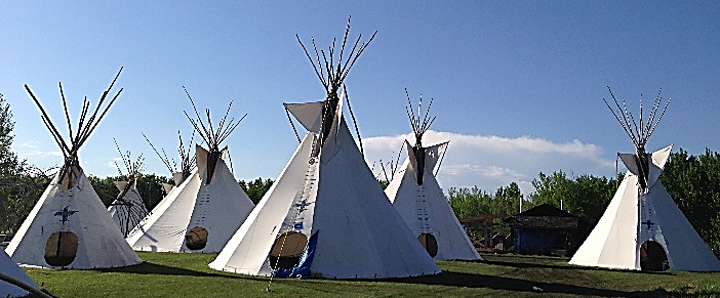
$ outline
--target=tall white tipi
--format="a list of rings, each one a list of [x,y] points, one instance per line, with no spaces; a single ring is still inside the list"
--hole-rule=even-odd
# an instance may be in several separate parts
[[[23,297],[28,295],[31,289],[39,290],[38,285],[8,256],[2,248],[0,248],[0,297]]]
[[[123,154],[116,142],[116,146],[123,162],[126,171],[125,174],[117,163],[115,164],[123,180],[115,181],[116,186],[120,192],[115,200],[109,205],[108,210],[116,223],[119,227],[124,238],[148,213],[147,208],[137,188],[137,180],[140,176],[144,167],[142,154],[134,161],[132,161],[129,150],[126,154]]]
[[[119,71],[110,87],[104,92],[93,112],[90,114],[90,103],[85,99],[79,124],[74,130],[71,123],[63,90],[60,84],[60,90],[70,138],[66,141],[51,120],[40,103],[27,85],[26,89],[42,113],[41,118],[58,144],[64,156],[64,163],[7,247],[6,251],[17,263],[42,267],[84,269],[120,267],[138,264],[142,262],[125,240],[119,229],[91,185],[78,161],[78,152],[123,90],[118,91],[110,100],[108,96],[120,73]],[[108,104],[103,109],[103,104],[109,100]]]
[[[342,95],[336,94],[353,63],[366,47],[364,42],[343,61],[343,48],[339,52],[330,47],[330,53],[340,53],[339,62],[325,74],[324,65],[329,65],[335,61],[316,62],[311,59],[319,77],[326,89],[325,101],[284,105],[308,131],[283,171],[252,213],[218,256],[209,266],[213,269],[252,275],[261,275],[353,279],[389,278],[438,274],[440,270],[418,242],[387,198],[365,162],[342,115]],[[349,23],[343,41],[343,47],[349,31]]]
[[[408,106],[406,110],[415,136],[415,145],[411,146],[406,140],[405,145],[408,152],[408,156],[385,190],[388,197],[419,241],[431,257],[437,260],[477,260],[481,258],[468,236],[456,217],[435,176],[435,170],[447,147],[447,142],[424,147],[422,143],[423,136],[435,119],[429,117],[429,111],[432,104],[432,98],[424,117],[421,114],[422,97],[418,109],[418,115],[415,114],[408,94]]]
[[[596,226],[571,259],[570,264],[586,266],[636,270],[718,271],[720,271],[720,263],[677,206],[662,184],[659,178],[672,149],[672,145],[650,154],[645,152],[645,144],[661,119],[669,103],[669,99],[659,116],[657,114],[661,106],[662,97],[658,94],[647,119],[643,121],[642,104],[638,126],[622,101],[622,107],[611,92],[617,111],[606,104],[635,145],[636,153],[620,155],[628,171],[606,210]]]
[[[208,109],[206,110],[207,124],[204,123],[191,98],[190,99],[197,117],[194,119],[186,115],[210,149],[196,145],[196,155],[197,167],[189,177],[159,203],[147,217],[131,231],[126,240],[136,250],[170,252],[186,252],[209,253],[219,252],[255,206],[242,189],[223,159],[227,151],[227,147],[221,149],[220,145],[232,132],[242,120],[227,119],[232,103],[228,108],[226,113],[217,126],[213,127]]]

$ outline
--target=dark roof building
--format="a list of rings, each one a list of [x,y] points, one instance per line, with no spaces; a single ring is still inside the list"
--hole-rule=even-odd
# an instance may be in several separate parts
[[[581,238],[586,225],[576,216],[547,204],[543,204],[506,219],[505,222],[511,227],[514,241],[515,252],[520,254],[563,255],[567,255],[577,249],[578,243]]]

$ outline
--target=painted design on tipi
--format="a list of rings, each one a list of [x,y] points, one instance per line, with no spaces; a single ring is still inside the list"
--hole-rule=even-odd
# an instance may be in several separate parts
[[[91,104],[85,98],[77,127],[72,126],[62,86],[60,83],[60,91],[64,113],[68,127],[69,138],[65,139],[51,120],[43,107],[26,84],[25,88],[41,112],[41,118],[63,153],[64,161],[62,166],[9,244],[6,251],[15,261],[21,264],[53,268],[63,268],[86,269],[120,267],[138,264],[142,262],[125,240],[119,229],[87,179],[78,161],[78,152],[121,93],[121,88],[114,96],[109,97],[112,88],[121,73],[122,67],[108,88],[103,93],[96,107],[91,110]]]
[[[671,100],[662,107],[662,97],[658,94],[647,117],[642,113],[642,100],[640,104],[640,117],[637,122],[632,114],[627,110],[625,102],[619,103],[610,90],[615,109],[605,101],[608,107],[634,144],[636,153],[632,154],[619,154],[628,170],[618,189],[600,220],[588,237],[570,260],[570,264],[586,266],[639,270],[714,271],[720,271],[720,263],[677,206],[660,181],[659,177],[671,153],[672,144],[651,154],[645,152],[645,145],[662,118]]]
[[[61,222],[64,224],[68,221],[70,216],[80,211],[76,210],[68,210],[68,206],[67,206],[60,211],[54,213],[54,216],[60,216],[61,218]]]
[[[437,260],[477,260],[481,258],[454,213],[436,179],[436,174],[439,169],[439,163],[444,155],[448,142],[433,145],[425,147],[422,142],[423,136],[435,119],[429,116],[429,112],[432,105],[432,98],[423,117],[422,112],[422,96],[419,101],[417,114],[415,114],[410,97],[406,90],[408,102],[406,110],[415,138],[415,146],[405,140],[408,156],[385,190],[388,197],[414,234],[430,256]]]
[[[270,275],[280,277],[300,277],[365,279],[403,277],[436,274],[441,272],[413,235],[385,195],[369,169],[342,115],[344,98],[348,103],[347,93],[338,95],[341,85],[353,64],[372,39],[361,45],[359,37],[346,60],[343,56],[349,30],[349,23],[339,51],[332,47],[322,56],[331,59],[324,62],[316,61],[305,51],[325,89],[326,97],[324,101],[296,104],[285,104],[288,114],[292,114],[308,131],[288,163],[275,182],[245,222],[214,261],[208,265],[213,269],[252,275]],[[333,61],[339,52],[338,62]]]

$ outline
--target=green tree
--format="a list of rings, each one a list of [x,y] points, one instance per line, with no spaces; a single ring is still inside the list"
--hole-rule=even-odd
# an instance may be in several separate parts
[[[548,204],[559,208],[567,202],[568,198],[572,195],[574,188],[573,183],[563,171],[552,172],[552,175],[548,175],[542,172],[539,173],[537,178],[533,179],[532,184],[536,191],[532,193],[529,196],[534,205]]]
[[[46,172],[31,166],[24,168],[24,173],[5,177],[0,180],[0,205],[3,205],[0,209],[0,232],[15,233],[37,202],[47,186],[50,182],[51,178]]]
[[[530,199],[533,205],[548,204],[567,211],[585,221],[594,224],[599,220],[610,201],[618,185],[616,178],[597,177],[590,175],[582,175],[572,179],[568,178],[565,173],[561,171],[557,171],[550,176],[540,172],[538,178],[534,179],[532,183],[535,189],[534,193],[530,194]]]
[[[18,221],[21,221],[24,213],[29,212],[25,206],[31,204],[33,200],[29,191],[25,184],[29,181],[23,175],[26,166],[24,161],[20,161],[16,153],[11,150],[14,137],[12,133],[15,124],[12,118],[13,116],[9,103],[5,100],[4,96],[0,93],[0,232],[13,232],[19,226]]]
[[[89,175],[88,179],[92,185],[93,188],[105,206],[108,207],[117,197],[120,192],[115,185],[114,181],[118,178],[110,176],[104,178],[100,178],[93,175]]]
[[[12,118],[13,116],[9,103],[5,99],[2,93],[0,93],[0,177],[5,177],[19,174],[23,171],[24,162],[19,160],[16,153],[11,150],[11,148],[14,138],[12,134],[15,123]]]
[[[597,177],[590,175],[583,175],[575,178],[575,195],[567,207],[569,212],[579,217],[587,222],[593,223],[598,221],[609,204],[623,176],[620,176],[620,179],[603,177]]]
[[[461,218],[484,215],[492,213],[492,207],[490,203],[492,199],[491,195],[484,191],[480,190],[476,185],[471,188],[465,187],[462,188],[450,187],[448,191],[449,202],[457,218]]]
[[[499,187],[496,192],[493,198],[492,203],[492,212],[495,214],[499,214],[512,215],[519,212],[520,206],[520,202],[523,198],[523,195],[517,183],[512,182],[507,186]],[[526,205],[522,206],[527,209]]]
[[[462,188],[451,187],[448,191],[448,200],[454,212],[458,218],[470,217],[494,214],[495,215],[510,215],[518,213],[520,200],[524,197],[517,183],[513,182],[508,185],[498,188],[494,194],[490,194],[480,189],[476,186],[469,188],[466,187]]]
[[[160,176],[153,174],[146,174],[139,177],[137,181],[137,187],[140,194],[148,210],[152,210],[163,198],[164,196],[163,183],[173,184],[173,180],[169,177],[164,176]]]
[[[263,179],[258,177],[258,178],[249,182],[242,180],[239,181],[239,184],[254,204],[258,204],[258,203],[262,198],[266,192],[267,192],[274,182],[271,178]]]
[[[449,202],[455,214],[458,218],[473,217],[487,215],[501,215],[500,217],[493,219],[494,226],[493,230],[502,234],[510,233],[510,229],[503,220],[504,215],[511,215],[517,213],[519,209],[520,201],[523,197],[522,193],[517,183],[513,182],[508,185],[498,188],[493,195],[481,190],[476,186],[469,188],[459,188],[451,187],[448,191]],[[471,238],[475,240],[481,239],[485,237],[483,229],[476,229],[471,234]]]
[[[720,256],[720,154],[707,149],[704,154],[697,156],[690,155],[685,151],[681,149],[676,153],[672,153],[660,178],[663,184],[680,209],[701,237],[716,254]]]

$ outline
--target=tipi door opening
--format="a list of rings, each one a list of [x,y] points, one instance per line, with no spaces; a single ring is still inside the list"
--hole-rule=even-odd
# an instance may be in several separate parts
[[[285,269],[291,269],[299,263],[302,254],[308,242],[308,237],[301,232],[293,231],[288,231],[279,236],[275,241],[272,247],[269,257],[270,264],[273,270],[280,268]]]
[[[663,247],[658,243],[652,240],[648,240],[641,245],[640,250],[640,260],[641,270],[646,271],[664,271],[669,269],[669,265],[667,255]]]
[[[72,263],[76,257],[78,246],[78,237],[73,232],[67,231],[60,231],[51,234],[47,239],[44,258],[47,263],[52,266],[66,266]]]
[[[195,226],[186,234],[185,239],[187,248],[191,250],[201,250],[206,247],[209,233],[205,228],[199,226]]]
[[[438,244],[436,238],[430,233],[423,233],[418,236],[418,239],[430,256],[434,258],[437,255],[438,251]]]

